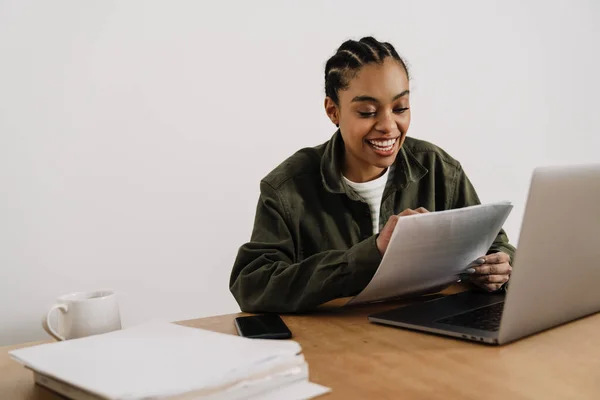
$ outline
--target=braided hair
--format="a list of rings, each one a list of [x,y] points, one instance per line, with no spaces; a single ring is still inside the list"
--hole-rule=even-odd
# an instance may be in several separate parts
[[[338,48],[336,53],[327,61],[325,69],[325,94],[333,100],[335,104],[339,105],[339,99],[338,95],[339,91],[347,89],[350,81],[358,73],[362,66],[373,63],[382,64],[387,57],[391,57],[399,62],[405,71],[408,78],[408,70],[404,61],[399,55],[391,44],[386,42],[380,42],[372,37],[363,37],[359,41],[351,40],[347,40]]]

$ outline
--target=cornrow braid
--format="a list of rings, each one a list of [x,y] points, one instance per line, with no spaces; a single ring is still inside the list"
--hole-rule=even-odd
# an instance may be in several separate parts
[[[408,70],[404,61],[399,55],[391,44],[386,42],[380,42],[372,37],[363,37],[359,41],[351,40],[347,40],[339,47],[334,55],[327,61],[325,69],[325,94],[329,97],[337,104],[339,104],[338,92],[347,88],[350,81],[359,71],[364,65],[373,63],[382,64],[386,58],[391,57],[399,62],[404,69],[408,77]]]

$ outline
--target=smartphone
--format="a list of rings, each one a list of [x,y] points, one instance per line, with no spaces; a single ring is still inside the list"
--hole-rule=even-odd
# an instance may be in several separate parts
[[[273,339],[287,339],[292,337],[292,333],[280,317],[278,314],[263,314],[262,315],[239,317],[235,318],[235,325],[239,335],[248,338]]]

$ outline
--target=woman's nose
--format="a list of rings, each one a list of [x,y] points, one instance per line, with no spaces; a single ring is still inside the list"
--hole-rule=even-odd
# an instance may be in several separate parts
[[[388,133],[394,132],[396,129],[396,124],[392,113],[386,112],[387,113],[382,113],[375,128],[377,130],[387,134]]]

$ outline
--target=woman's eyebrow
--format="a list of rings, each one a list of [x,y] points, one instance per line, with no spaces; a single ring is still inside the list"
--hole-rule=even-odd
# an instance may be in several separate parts
[[[379,103],[381,102],[377,99],[373,97],[364,95],[360,95],[362,96],[357,96],[353,98],[351,102],[364,102]],[[396,95],[392,100],[393,101],[394,101],[400,98],[409,94],[409,90],[406,90]]]

